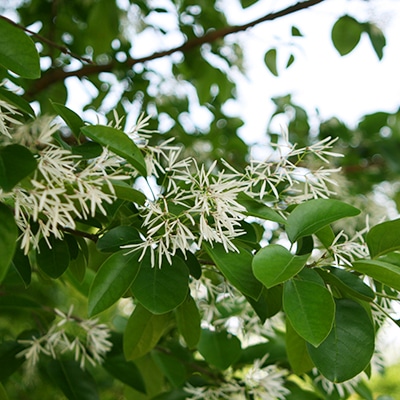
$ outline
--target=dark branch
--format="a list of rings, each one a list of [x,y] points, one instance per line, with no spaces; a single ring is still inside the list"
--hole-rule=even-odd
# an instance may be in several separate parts
[[[111,72],[114,68],[121,67],[129,67],[171,55],[177,52],[186,52],[192,49],[207,43],[212,43],[231,34],[237,33],[246,30],[266,21],[271,21],[299,11],[321,3],[326,0],[307,0],[295,4],[279,11],[268,14],[260,18],[243,25],[230,26],[217,30],[211,31],[200,37],[191,39],[179,46],[163,51],[154,53],[144,57],[138,58],[130,58],[123,63],[119,63],[114,60],[108,64],[100,65],[85,65],[79,69],[74,71],[65,71],[61,69],[56,69],[50,70],[41,77],[27,93],[29,97],[41,91],[50,85],[72,76],[78,77],[82,77],[105,72]],[[41,39],[36,35],[39,40]]]

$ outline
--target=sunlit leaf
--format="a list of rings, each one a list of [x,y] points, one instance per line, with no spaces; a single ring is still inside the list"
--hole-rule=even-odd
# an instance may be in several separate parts
[[[51,102],[52,105],[54,109],[61,117],[66,123],[76,137],[79,137],[80,133],[80,129],[84,126],[84,122],[83,121],[78,114],[77,114],[72,110],[62,104],[54,102]]]
[[[360,210],[346,203],[332,199],[314,199],[300,204],[292,211],[287,220],[286,231],[290,241],[293,243],[301,237],[313,234],[317,232],[322,228],[329,224],[342,218],[358,215]]]
[[[278,76],[277,61],[277,51],[274,47],[273,49],[268,50],[265,55],[264,60],[265,63],[270,72],[275,76]]]
[[[39,56],[34,43],[28,35],[20,29],[5,20],[0,18],[0,65],[20,76],[24,78],[33,79],[39,78],[41,73],[40,71]]]
[[[365,369],[369,363],[374,352],[374,338],[375,334],[373,324],[365,309],[359,304],[349,299],[338,299],[336,302],[336,312],[335,321],[332,330],[326,339],[317,348],[308,344],[308,350],[311,358],[318,370],[328,379],[333,382],[342,382],[350,379],[357,375]]]
[[[362,24],[352,17],[348,15],[345,15],[338,19],[334,25],[332,29],[332,41],[335,47],[341,56],[345,55],[351,52],[357,45],[360,40],[361,35],[364,29]]]
[[[284,282],[298,273],[304,266],[310,254],[300,256],[292,255],[287,249],[280,245],[276,245],[269,245],[263,248],[255,254],[252,265],[254,276],[268,288]]]
[[[370,23],[366,23],[365,25],[365,29],[369,37],[374,50],[379,60],[382,60],[383,56],[383,50],[386,45],[386,40],[385,36],[382,31],[376,24]]]
[[[332,295],[325,287],[313,282],[292,279],[284,283],[283,300],[283,308],[291,324],[296,332],[303,338],[314,346],[319,346],[328,335],[332,328],[335,312],[335,306]]]

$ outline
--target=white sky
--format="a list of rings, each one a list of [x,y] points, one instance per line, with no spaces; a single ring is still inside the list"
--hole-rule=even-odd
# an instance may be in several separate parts
[[[355,124],[362,115],[378,111],[396,111],[400,105],[400,1],[396,0],[329,0],[316,6],[270,22],[266,22],[255,27],[246,32],[230,36],[230,40],[239,40],[244,45],[248,80],[239,79],[240,104],[232,110],[240,113],[247,123],[241,135],[246,139],[263,140],[266,124],[274,108],[270,98],[291,93],[295,103],[304,107],[313,114],[317,108],[322,118],[336,116],[351,124]],[[331,39],[331,30],[334,22],[347,12],[361,22],[369,19],[375,21],[384,32],[387,40],[383,60],[379,61],[370,43],[368,36],[364,33],[355,50],[342,58],[334,48]],[[230,23],[241,24],[294,3],[293,1],[261,0],[244,12],[232,0],[224,0]],[[281,65],[280,77],[274,77],[266,68],[264,61],[265,52],[275,45],[278,49],[278,61]],[[303,34],[304,38],[291,38],[291,25],[297,26]],[[297,59],[288,70],[283,69],[292,50]]]

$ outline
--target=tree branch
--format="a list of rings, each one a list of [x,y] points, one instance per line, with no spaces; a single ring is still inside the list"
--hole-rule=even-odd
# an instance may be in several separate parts
[[[326,0],[308,0],[299,2],[282,10],[268,14],[246,24],[234,26],[230,26],[217,30],[207,32],[205,35],[188,40],[181,45],[164,51],[156,52],[144,57],[136,58],[128,58],[124,63],[120,63],[115,60],[103,65],[92,64],[83,66],[79,69],[72,71],[65,71],[61,69],[52,69],[43,74],[42,78],[36,81],[27,93],[28,97],[30,97],[51,85],[72,76],[80,78],[86,76],[96,74],[103,72],[111,72],[114,68],[123,67],[129,67],[171,55],[177,52],[186,52],[207,43],[211,43],[226,36],[246,30],[266,21],[271,21],[280,18],[321,3]],[[39,40],[45,39],[35,34],[35,37]],[[48,40],[45,40],[47,44],[51,45]],[[69,52],[70,55],[76,58],[76,56]],[[89,61],[85,59],[79,58],[83,61]],[[62,52],[63,47],[58,47]]]

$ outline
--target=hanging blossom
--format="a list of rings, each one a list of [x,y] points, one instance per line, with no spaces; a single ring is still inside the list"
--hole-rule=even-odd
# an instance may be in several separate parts
[[[10,131],[10,125],[21,125],[21,122],[13,116],[17,116],[22,115],[17,108],[3,100],[0,100],[0,134],[8,138],[12,138]]]
[[[99,324],[98,319],[82,320],[72,317],[73,307],[71,306],[67,314],[57,309],[54,310],[58,318],[56,320],[45,335],[17,341],[26,348],[17,354],[17,358],[24,358],[26,362],[25,368],[28,374],[33,374],[42,354],[57,360],[65,354],[71,354],[76,362],[79,362],[80,368],[84,369],[87,363],[95,366],[102,363],[104,358],[105,354],[111,350],[112,344],[109,340],[111,334],[109,328],[104,324]]]

